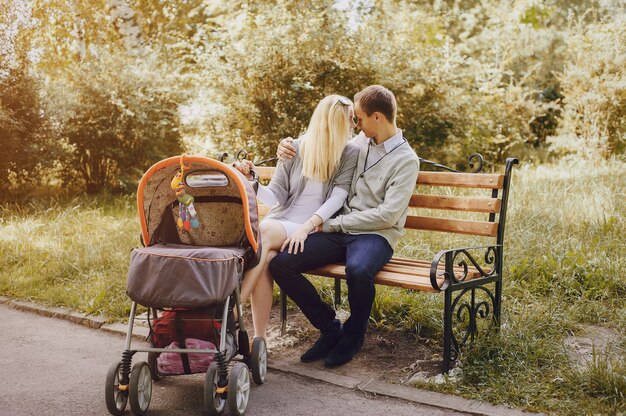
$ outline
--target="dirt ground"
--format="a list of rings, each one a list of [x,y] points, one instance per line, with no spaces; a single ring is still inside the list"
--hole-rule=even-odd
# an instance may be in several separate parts
[[[441,372],[442,358],[442,345],[430,339],[418,337],[399,331],[391,331],[370,326],[362,349],[352,361],[338,368],[330,369],[323,368],[323,360],[310,364],[326,371],[363,380],[380,380],[395,384],[410,385],[412,380],[441,382],[438,378]],[[319,333],[308,321],[300,311],[292,308],[288,310],[287,329],[284,335],[280,335],[280,318],[279,307],[275,306],[272,310],[267,342],[270,360],[299,362],[299,356],[317,341]],[[619,344],[619,336],[615,330],[594,326],[585,326],[581,334],[567,336],[563,343],[574,364],[582,368],[592,362],[595,350],[608,355],[615,360],[619,359],[618,350],[614,347]],[[247,329],[252,333],[251,319],[248,306],[243,310]],[[343,323],[349,315],[349,311],[341,310],[336,313]]]
[[[322,360],[312,364],[327,371],[342,375],[364,380],[379,380],[396,384],[407,384],[416,373],[420,373],[422,378],[435,376],[441,372],[441,346],[434,344],[430,339],[420,338],[398,331],[390,331],[370,326],[362,349],[352,361],[340,367],[331,369],[324,369]],[[295,309],[288,309],[287,329],[284,335],[280,336],[280,318],[279,307],[275,306],[272,311],[267,341],[269,353],[269,360],[299,362],[300,355],[310,347],[318,339],[319,333],[308,321],[300,311]],[[244,308],[244,319],[249,333],[253,332],[248,308]],[[337,317],[343,321],[348,317],[348,311],[339,310]]]

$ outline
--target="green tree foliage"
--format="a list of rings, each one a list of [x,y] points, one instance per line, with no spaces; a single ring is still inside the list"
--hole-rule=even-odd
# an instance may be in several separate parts
[[[211,103],[215,109],[200,128],[213,141],[226,148],[243,146],[264,156],[271,156],[278,138],[302,133],[317,101],[328,93],[341,93],[350,96],[368,84],[380,83],[395,91],[400,105],[397,122],[420,155],[453,164],[461,164],[469,153],[480,151],[492,162],[502,161],[509,154],[546,145],[547,138],[556,133],[561,110],[560,84],[554,72],[563,67],[566,48],[561,31],[551,27],[551,18],[561,24],[566,20],[557,1],[545,5],[519,0],[514,6],[479,2],[420,4],[391,1],[363,2],[356,8],[341,8],[333,1],[307,2],[310,7],[302,8],[299,1],[286,0],[273,3],[242,4],[225,19],[227,31],[216,33],[206,53],[198,55],[198,64],[206,75],[204,85],[211,86]]]
[[[27,40],[19,36],[20,32],[28,23],[28,11],[15,3],[9,2],[0,6],[0,78],[0,144],[2,148],[0,155],[0,190],[4,195],[8,191],[21,192],[17,188],[21,185],[35,183],[42,173],[42,169],[50,166],[51,159],[46,157],[49,153],[50,147],[46,136],[48,125],[39,93],[40,80],[28,71]]]
[[[463,166],[469,153],[478,151],[494,164],[511,155],[528,159],[567,154],[606,157],[624,152],[624,5],[618,1],[565,0],[496,2],[447,0],[406,2],[394,0],[371,1],[301,0],[209,2],[198,0],[173,1],[145,0],[34,0],[27,2],[12,0],[0,4],[0,125],[3,143],[9,151],[0,156],[2,178],[21,178],[15,167],[54,166],[47,174],[31,176],[83,191],[132,189],[140,174],[154,161],[186,150],[211,154],[245,147],[259,158],[272,156],[279,138],[302,134],[319,99],[332,92],[350,96],[370,84],[383,84],[395,92],[399,102],[398,123],[419,155],[451,165]]]
[[[25,183],[32,183],[41,173],[41,168],[49,165],[45,134],[47,125],[43,112],[37,89],[38,81],[25,72],[23,61],[15,67],[10,69],[7,74],[0,76],[0,133],[2,148],[0,155],[0,191],[14,190],[19,185]]]
[[[50,105],[57,128],[56,133],[68,150],[62,163],[66,181],[79,185],[90,194],[104,189],[113,190],[133,190],[142,174],[150,165],[165,157],[181,153],[182,145],[179,129],[178,104],[179,96],[171,90],[170,81],[158,63],[158,55],[144,55],[139,59],[120,52],[111,57],[100,52],[101,59],[82,63],[72,68],[71,76],[60,78],[51,86]]]
[[[174,83],[177,74],[168,63],[160,49],[143,45],[131,50],[109,15],[106,2],[70,2],[54,0],[36,0],[32,7],[33,24],[23,33],[29,40],[33,53],[32,70],[44,76],[46,81],[39,93],[46,110],[45,115],[51,126],[48,134],[55,146],[57,171],[65,188],[92,193],[104,190],[132,190],[143,172],[152,164],[163,158],[183,151],[179,127],[178,105],[183,96]]]
[[[336,93],[350,96],[367,84],[374,82],[375,76],[367,66],[361,64],[362,53],[356,39],[348,33],[342,12],[332,7],[333,1],[307,2],[308,7],[302,7],[298,1],[284,1],[273,3],[253,3],[243,6],[230,24],[228,32],[222,33],[210,46],[209,53],[201,57],[199,64],[208,77],[206,85],[211,87],[216,101],[221,105],[221,110],[207,120],[204,129],[225,149],[243,146],[264,157],[273,154],[278,139],[287,135],[296,136],[303,132],[318,101],[326,95]]]

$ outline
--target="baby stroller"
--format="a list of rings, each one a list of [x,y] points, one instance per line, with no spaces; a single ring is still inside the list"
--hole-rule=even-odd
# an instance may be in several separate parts
[[[267,353],[264,339],[255,337],[251,349],[243,323],[239,292],[239,286],[245,270],[258,264],[261,251],[255,188],[240,172],[225,164],[209,158],[184,155],[163,160],[150,167],[139,183],[137,198],[143,248],[132,249],[126,293],[132,301],[125,347],[120,361],[112,364],[107,373],[105,391],[106,407],[112,415],[122,415],[128,401],[134,415],[145,415],[152,397],[152,381],[170,375],[206,372],[204,384],[204,402],[209,415],[220,415],[228,404],[230,414],[243,415],[247,407],[250,387],[249,368],[256,384],[264,383],[267,367]],[[150,348],[131,348],[131,340],[138,304],[147,308],[147,321],[150,327]],[[133,356],[139,352],[148,352],[147,361],[137,361],[132,365]],[[239,355],[243,358],[229,370],[229,362]],[[238,320],[234,319],[233,308],[237,308]]]

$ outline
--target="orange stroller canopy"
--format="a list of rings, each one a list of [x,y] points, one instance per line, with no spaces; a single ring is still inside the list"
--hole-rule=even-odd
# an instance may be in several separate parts
[[[171,186],[172,179],[182,171],[182,180],[185,192],[197,201],[195,209],[198,213],[198,228],[178,230],[180,241],[185,244],[212,246],[232,246],[239,242],[245,235],[245,239],[255,253],[259,250],[259,219],[255,192],[252,186],[240,172],[228,165],[207,157],[182,155],[165,159],[155,164],[146,171],[139,184],[137,194],[137,202],[143,241],[147,247],[159,242],[164,228],[162,224],[169,215],[175,216],[174,212],[168,213],[178,201],[177,195]]]

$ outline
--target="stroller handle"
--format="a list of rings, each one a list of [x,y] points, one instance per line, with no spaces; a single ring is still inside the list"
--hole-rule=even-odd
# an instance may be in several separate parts
[[[252,185],[255,192],[256,193],[258,193],[259,183],[259,175],[257,171],[253,169],[249,171],[250,172],[252,176],[252,180],[250,181]]]

